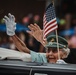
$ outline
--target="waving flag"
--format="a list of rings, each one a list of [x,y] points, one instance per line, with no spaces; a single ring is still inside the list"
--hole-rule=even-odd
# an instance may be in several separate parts
[[[48,35],[50,33],[58,28],[57,22],[56,19],[55,9],[53,5],[53,3],[51,3],[46,9],[46,10],[43,17],[43,39],[45,39]]]

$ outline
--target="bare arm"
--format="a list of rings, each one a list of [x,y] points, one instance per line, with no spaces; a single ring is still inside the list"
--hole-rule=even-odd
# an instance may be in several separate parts
[[[26,47],[26,44],[15,35],[11,36],[11,38],[12,38],[15,45],[19,51],[25,52],[30,54],[30,50]]]
[[[12,38],[14,43],[15,43],[15,45],[19,51],[26,52],[26,53],[30,53],[30,51],[23,42],[23,41],[18,38],[15,34],[16,26],[15,18],[14,15],[13,15],[9,13],[8,16],[4,16],[4,18],[3,19],[6,25],[6,31],[7,35],[8,35]]]

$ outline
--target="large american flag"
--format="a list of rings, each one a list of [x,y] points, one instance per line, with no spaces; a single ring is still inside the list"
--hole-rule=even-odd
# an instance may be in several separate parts
[[[43,18],[43,39],[45,39],[48,35],[50,33],[58,28],[57,21],[56,20],[55,7],[54,8],[53,3],[52,3],[46,8]]]

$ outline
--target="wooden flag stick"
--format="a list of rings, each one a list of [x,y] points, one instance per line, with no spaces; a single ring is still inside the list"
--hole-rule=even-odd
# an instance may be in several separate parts
[[[58,42],[58,37],[57,30],[54,31],[56,31],[56,35],[57,45],[58,55],[58,59],[60,59],[59,47]]]
[[[56,35],[57,45],[58,55],[58,59],[60,59],[59,47],[58,42],[58,37],[57,30],[54,31],[56,31]],[[54,6],[54,0],[52,0],[53,4]]]

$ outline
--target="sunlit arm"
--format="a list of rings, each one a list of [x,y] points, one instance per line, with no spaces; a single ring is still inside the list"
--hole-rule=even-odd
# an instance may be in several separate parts
[[[30,50],[26,47],[26,44],[15,35],[11,36],[11,38],[12,38],[15,45],[19,51],[25,52],[30,54]]]

